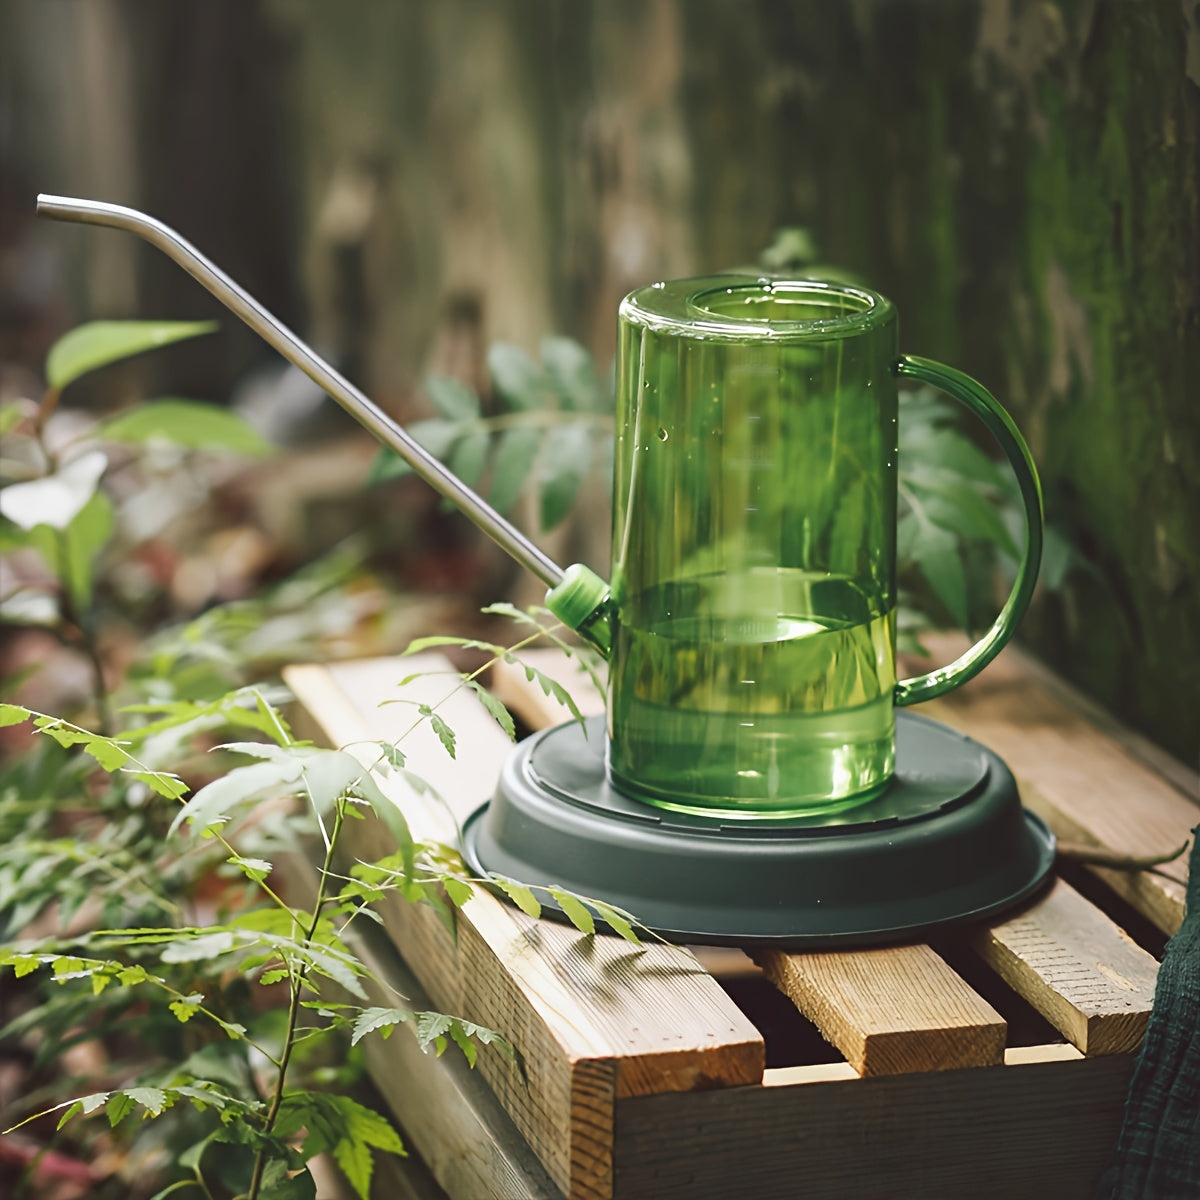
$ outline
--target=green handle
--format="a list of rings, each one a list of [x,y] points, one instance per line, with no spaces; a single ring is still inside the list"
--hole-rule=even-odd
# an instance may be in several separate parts
[[[1042,496],[1037,471],[1026,444],[1009,415],[984,387],[963,373],[930,360],[902,355],[895,367],[897,375],[930,384],[955,399],[981,419],[1006,453],[1016,476],[1024,506],[1027,539],[1011,593],[987,634],[950,665],[897,683],[894,696],[895,704],[902,706],[928,700],[948,692],[976,675],[995,657],[1011,637],[1032,596],[1040,564],[1043,536]]]

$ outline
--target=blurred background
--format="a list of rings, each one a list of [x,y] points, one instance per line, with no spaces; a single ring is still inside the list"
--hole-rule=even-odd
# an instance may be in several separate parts
[[[618,300],[635,285],[746,264],[824,263],[854,274],[898,303],[905,351],[941,359],[981,379],[1015,415],[1043,472],[1048,514],[1060,536],[1022,639],[1055,668],[1173,753],[1194,762],[1200,693],[1200,7],[1191,0],[854,0],[838,4],[785,0],[400,0],[340,5],[305,0],[5,0],[0,9],[0,385],[2,398],[39,395],[46,348],[69,326],[96,318],[221,318],[218,334],[87,377],[67,394],[79,411],[107,410],[140,395],[178,395],[236,406],[288,452],[224,481],[191,551],[174,535],[136,559],[144,594],[164,593],[182,615],[249,594],[359,534],[386,598],[364,604],[375,631],[341,653],[403,642],[395,611],[410,613],[408,632],[430,632],[420,596],[463,593],[465,604],[537,591],[411,479],[367,490],[374,448],[168,260],[125,234],[39,222],[32,213],[39,190],[140,206],[174,226],[401,419],[429,417],[428,376],[453,377],[490,401],[489,349],[500,341],[537,356],[546,337],[575,339],[609,377]],[[549,542],[606,567],[607,521],[602,483]]]

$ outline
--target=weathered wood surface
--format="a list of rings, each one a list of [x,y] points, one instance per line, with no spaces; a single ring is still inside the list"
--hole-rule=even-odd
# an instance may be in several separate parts
[[[999,1062],[1005,1043],[1004,1019],[927,946],[909,945],[851,953],[827,952],[801,954],[767,951],[754,955],[761,968],[860,1073],[897,1073],[981,1066]],[[1099,910],[1061,882],[1015,917],[970,937],[988,962],[1015,991],[1088,1055],[1136,1049],[1152,1004],[1156,963]],[[947,698],[937,715],[990,745],[997,726],[1009,727],[1019,697],[1029,701],[1051,729],[1063,729],[1086,744],[1075,765],[1081,773],[1102,745],[1109,758],[1120,755],[1126,786],[1137,788],[1170,830],[1195,818],[1173,779],[1165,778],[1152,750],[1100,713],[1080,709],[1070,692],[1018,651],[1009,649],[993,667],[1003,704],[993,712],[975,696]],[[1012,739],[1010,727],[1008,741],[1018,741],[1022,790],[1042,798],[1041,813],[1065,837],[1061,808],[1044,797],[1062,794],[1066,805],[1074,798],[1063,787],[1054,737],[1032,746],[1027,739]],[[507,666],[497,670],[494,687],[535,727],[559,716],[556,704],[527,684],[520,669]],[[538,666],[569,686],[587,711],[599,711],[603,700],[582,682],[577,669],[558,654],[536,656]],[[1150,894],[1149,912],[1163,914],[1162,893],[1172,896],[1176,881],[1134,880],[1121,876],[1126,894]],[[1091,822],[1085,840],[1103,846],[1110,808],[1094,803],[1080,815]],[[935,652],[951,657],[962,641],[953,637],[933,637]],[[1178,764],[1163,763],[1178,776]]]
[[[1062,880],[1057,880],[1035,906],[970,936],[972,947],[1010,985],[1086,1055],[1129,1053],[1140,1045],[1152,1007],[1158,966],[1153,956],[1138,946],[1113,922]]]
[[[683,951],[653,944],[640,953],[613,937],[584,938],[566,926],[534,921],[480,889],[460,912],[456,942],[430,909],[393,899],[381,908],[389,935],[416,972],[435,1005],[500,1029],[520,1048],[530,1068],[527,1083],[498,1054],[481,1054],[480,1069],[558,1187],[573,1197],[608,1196],[612,1188],[612,1113],[617,1097],[663,1090],[748,1084],[761,1079],[764,1052],[761,1036],[708,974]],[[411,763],[444,797],[445,806],[434,806],[397,780],[388,791],[405,812],[416,836],[452,840],[454,824],[489,795],[510,745],[470,692],[459,692],[438,709],[462,737],[462,756],[452,761],[424,722],[411,730],[417,711],[409,705],[379,705],[398,696],[396,681],[413,671],[447,669],[444,660],[415,658],[290,668],[286,681],[333,745],[400,738]],[[385,849],[374,823],[356,821],[348,830],[352,855],[377,858]],[[408,699],[437,704],[453,687],[454,679],[426,675],[403,692]],[[378,755],[368,744],[357,750],[367,762]]]
[[[801,1196],[843,1200],[1089,1200],[1115,1140],[1132,1061],[1127,1055],[1082,1060],[1074,1049],[1036,1047],[1012,1056],[1007,1065],[930,1074],[841,1079],[829,1068],[812,1068],[814,1078],[797,1083],[625,1100],[618,1108],[615,1134],[616,1200],[726,1200],[733,1197],[788,1200]]]
[[[537,1067],[525,1089],[494,1052],[481,1055],[480,1068],[501,1107],[541,1161],[551,1186],[570,1196],[722,1198],[733,1195],[880,1198],[1065,1198],[1089,1195],[1109,1153],[1131,1063],[1152,995],[1156,964],[1091,903],[1060,882],[1021,912],[965,934],[991,970],[1075,1043],[1004,1048],[1005,1020],[927,946],[757,957],[849,1061],[761,1070],[761,1043],[697,962],[665,947],[636,957],[613,938],[582,939],[561,924],[534,922],[482,892],[464,907],[457,946],[431,912],[399,902],[386,908],[387,933],[418,968],[431,1003],[501,1027]],[[1067,732],[1086,746],[1071,768],[1082,775],[1118,771],[1171,832],[1193,813],[1171,773],[1153,765],[1138,744],[1079,708],[1047,677],[1010,650],[993,669],[1001,682],[983,697],[978,683],[940,705],[938,715],[1000,750],[1056,829],[1073,799],[1060,761]],[[449,760],[428,729],[418,729],[402,744],[447,799],[443,808],[396,793],[420,836],[452,839],[456,825],[491,789],[482,785],[512,748],[468,697],[439,708],[470,748],[469,764]],[[394,681],[429,663],[384,661],[290,670],[288,679],[333,743],[399,736],[417,715],[409,706],[377,707],[394,694]],[[519,671],[501,669],[491,685],[534,728],[563,717]],[[1094,845],[1111,836],[1116,797],[1097,779],[1092,805],[1072,808]],[[586,712],[602,704],[572,663],[552,652],[534,655],[538,666],[568,685]],[[1058,731],[1057,738],[1006,740],[1004,724],[1031,708]],[[432,702],[446,691],[446,681],[421,680],[408,698]],[[368,826],[358,825],[363,858],[383,850]],[[732,955],[737,971],[756,970],[742,954]],[[460,1178],[450,1192],[474,1199]],[[436,1120],[422,1136],[437,1142]],[[1004,1012],[1001,998],[977,982]]]
[[[981,998],[927,945],[911,945],[848,951],[826,951],[798,954],[775,950],[757,952],[754,957],[771,980],[784,992],[861,1075],[889,1075],[995,1065],[1002,1063],[1007,1024],[991,1005]]]
[[[1024,804],[1040,815],[1060,838],[1127,855],[1158,854],[1181,846],[1200,819],[1194,775],[1190,795],[1177,767],[1168,779],[1141,751],[1137,740],[1114,736],[1110,722],[1101,722],[1076,703],[1044,670],[1036,669],[1021,651],[1010,646],[981,675],[947,697],[921,705],[921,711],[972,736],[1002,756],[1017,778]],[[1165,932],[1174,932],[1182,918],[1187,863],[1185,856],[1161,868],[1162,874],[1117,871],[1101,867],[1089,868]],[[953,658],[966,643],[954,634],[929,639],[932,652],[940,662]]]

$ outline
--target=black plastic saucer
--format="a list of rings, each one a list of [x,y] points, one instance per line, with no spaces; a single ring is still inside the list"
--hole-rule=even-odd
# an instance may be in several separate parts
[[[605,733],[602,717],[552,728],[523,741],[505,767],[494,798],[471,815],[464,829],[464,854],[474,872],[500,874],[528,884],[552,884],[626,909],[658,934],[675,941],[801,947],[883,943],[918,938],[945,926],[987,917],[1029,898],[1048,878],[1054,859],[1054,837],[1037,817],[1021,808],[1015,780],[1003,761],[985,747],[932,720],[902,711],[896,718],[897,771],[886,792],[866,804],[832,816],[755,822],[683,815],[625,797],[608,783],[604,760]]]

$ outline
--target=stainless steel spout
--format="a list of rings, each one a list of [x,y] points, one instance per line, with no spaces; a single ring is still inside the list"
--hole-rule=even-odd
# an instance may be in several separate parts
[[[400,455],[416,473],[520,563],[553,589],[562,581],[564,572],[524,535],[408,435],[403,428],[335,370],[263,306],[169,226],[136,209],[96,201],[48,195],[38,195],[37,214],[58,220],[118,228],[133,232],[168,255],[282,355],[315,382],[380,441]]]

